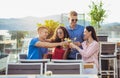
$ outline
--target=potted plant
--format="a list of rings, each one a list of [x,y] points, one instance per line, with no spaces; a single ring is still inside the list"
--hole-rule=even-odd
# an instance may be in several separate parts
[[[92,1],[92,4],[89,6],[90,10],[89,14],[90,18],[90,22],[93,27],[94,25],[94,27],[96,31],[98,37],[99,35],[99,39],[101,35],[102,39],[104,37],[103,41],[105,39],[106,40],[105,36],[106,38],[107,36],[102,33],[102,36],[101,34],[100,27],[101,29],[101,24],[104,20],[106,16],[106,11],[107,10],[103,9],[103,5],[102,1],[96,3]]]

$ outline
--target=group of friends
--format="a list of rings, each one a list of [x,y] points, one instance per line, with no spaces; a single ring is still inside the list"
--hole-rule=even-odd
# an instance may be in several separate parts
[[[78,19],[78,15],[76,11],[70,11],[68,19],[69,21],[69,25],[64,27],[65,26],[60,26],[57,28],[56,29],[53,36],[49,39],[47,39],[48,33],[48,28],[47,28],[44,26],[38,27],[37,31],[39,36],[32,39],[29,45],[29,49],[27,57],[27,59],[46,59],[48,54],[48,48],[53,48],[52,60],[53,59],[72,59],[72,60],[76,59],[76,53],[80,53],[84,62],[87,63],[92,63],[94,64],[94,68],[88,70],[88,69],[83,71],[86,73],[91,74],[97,74],[98,72],[98,67],[99,69],[98,62],[99,45],[99,44],[97,39],[95,29],[94,30],[93,26],[87,26],[85,27],[77,24]],[[70,42],[66,41],[65,38],[69,39],[72,41]]]

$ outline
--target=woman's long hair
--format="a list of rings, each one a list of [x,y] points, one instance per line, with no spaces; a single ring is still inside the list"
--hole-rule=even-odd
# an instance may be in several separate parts
[[[57,34],[58,29],[62,29],[63,30],[64,38],[69,38],[69,34],[66,29],[66,28],[62,26],[58,26],[60,27],[57,27],[55,31],[53,36],[51,37],[51,41],[54,42],[61,42],[61,40],[58,36],[58,32]]]
[[[97,38],[95,30],[93,26],[87,26],[86,29],[90,32],[91,31],[92,38],[96,41],[98,42],[98,38]]]
[[[58,36],[58,32],[57,34],[58,29],[62,29],[63,30],[64,38],[62,39],[67,38],[69,38],[69,34],[66,29],[66,28],[62,26],[58,26],[60,27],[57,27],[55,31],[53,36],[51,38],[51,42],[61,42],[62,41]],[[62,46],[57,46],[57,48],[60,48]]]

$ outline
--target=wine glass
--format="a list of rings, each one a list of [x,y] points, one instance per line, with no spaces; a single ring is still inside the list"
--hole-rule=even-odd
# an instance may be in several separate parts
[[[67,45],[63,45],[63,49],[66,50],[67,49]],[[64,42],[67,42],[67,38],[66,39],[65,37]]]
[[[65,42],[71,43],[73,41],[71,39],[67,38],[65,38],[64,41]],[[68,45],[63,45],[63,49],[66,50]]]
[[[72,44],[73,43],[75,42],[77,38],[75,37],[70,39],[72,40]],[[73,52],[74,48],[71,48],[71,52]]]

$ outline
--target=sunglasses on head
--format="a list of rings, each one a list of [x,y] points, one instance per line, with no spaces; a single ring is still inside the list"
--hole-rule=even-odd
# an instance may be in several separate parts
[[[78,21],[78,19],[71,19],[72,23],[74,21]]]

